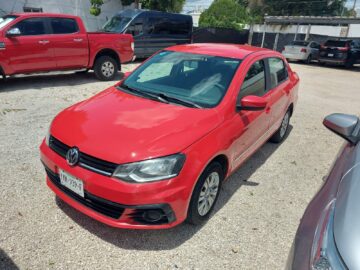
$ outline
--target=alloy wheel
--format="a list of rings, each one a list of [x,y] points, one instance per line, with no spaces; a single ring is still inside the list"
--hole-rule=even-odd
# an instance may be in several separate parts
[[[201,189],[198,201],[198,212],[200,216],[204,216],[209,212],[213,205],[215,201],[217,194],[219,190],[220,181],[220,177],[218,173],[216,172],[211,172],[213,173],[209,174],[204,183]]]

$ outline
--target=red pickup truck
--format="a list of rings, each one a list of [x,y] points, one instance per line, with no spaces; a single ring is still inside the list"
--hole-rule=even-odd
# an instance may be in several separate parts
[[[65,70],[78,70],[83,69],[88,70],[93,69],[98,79],[103,80],[112,80],[121,68],[121,64],[132,60],[134,56],[134,44],[132,35],[123,34],[105,33],[96,32],[88,34],[80,17],[60,14],[38,13],[23,13],[21,14],[12,14],[0,18],[0,74],[5,78],[9,75],[34,73]]]

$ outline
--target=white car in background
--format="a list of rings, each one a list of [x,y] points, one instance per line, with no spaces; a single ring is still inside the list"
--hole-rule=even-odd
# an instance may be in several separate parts
[[[299,60],[303,61],[308,64],[313,60],[317,60],[319,54],[320,44],[316,42],[312,41],[294,41],[287,45],[285,46],[282,52],[283,55],[289,60]]]

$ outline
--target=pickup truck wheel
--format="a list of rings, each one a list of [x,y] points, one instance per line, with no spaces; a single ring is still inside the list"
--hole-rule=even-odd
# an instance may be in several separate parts
[[[224,178],[224,172],[222,167],[220,163],[216,162],[212,162],[204,171],[201,175],[194,189],[191,199],[188,211],[187,222],[195,225],[199,225],[206,221],[209,217],[215,205],[218,198],[220,192],[221,184]]]
[[[288,110],[285,115],[283,119],[280,127],[274,134],[270,139],[270,141],[275,143],[279,143],[283,141],[287,134],[291,115],[290,110]]]
[[[94,70],[96,77],[100,80],[105,81],[109,81],[114,79],[118,70],[118,65],[117,63],[112,57],[108,56],[101,56],[95,61]]]

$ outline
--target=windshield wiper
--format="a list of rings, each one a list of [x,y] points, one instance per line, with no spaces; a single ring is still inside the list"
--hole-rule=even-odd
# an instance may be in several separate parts
[[[181,99],[176,97],[170,96],[167,95],[163,93],[158,93],[160,94],[155,94],[159,97],[169,102],[171,102],[181,104],[185,106],[195,108],[199,108],[199,109],[203,108],[203,107],[193,102],[186,100]]]
[[[150,92],[140,90],[133,88],[132,88],[125,84],[123,84],[117,87],[117,88],[125,91],[134,93],[143,97],[145,97],[154,100],[159,101],[165,103],[169,103],[169,101],[158,95],[149,93]]]

